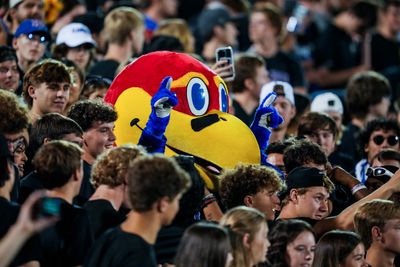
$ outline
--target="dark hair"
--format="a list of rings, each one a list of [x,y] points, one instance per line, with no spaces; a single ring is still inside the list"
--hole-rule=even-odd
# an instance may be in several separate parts
[[[0,62],[2,62],[12,60],[16,62],[18,62],[18,60],[15,49],[14,49],[10,47],[5,45],[1,45],[0,48]]]
[[[400,136],[400,128],[397,122],[397,121],[384,118],[377,118],[367,123],[367,124],[360,134],[359,139],[360,150],[365,154],[364,148],[366,144],[368,144],[370,138],[373,132],[380,130],[384,131],[385,132],[390,131],[394,131],[399,138]]]
[[[196,267],[223,267],[225,266],[228,254],[231,250],[230,240],[227,230],[221,226],[208,222],[199,222],[189,227],[185,232],[182,238],[176,255],[175,264],[176,267],[185,267],[189,266]]]
[[[36,172],[45,189],[52,189],[61,187],[67,184],[71,177],[81,166],[81,158],[83,151],[78,145],[67,141],[59,140],[55,141],[52,141],[42,146],[35,155],[32,162]]]
[[[335,121],[329,116],[323,113],[315,112],[311,112],[304,114],[300,119],[300,121],[297,129],[298,131],[298,136],[302,136],[309,135],[314,133],[318,130],[324,129],[324,131],[327,126],[327,130],[331,132],[334,136],[334,137],[337,136],[338,130]]]
[[[182,44],[180,40],[177,38],[171,35],[157,35],[153,37],[152,38],[149,43],[145,46],[143,54],[145,54],[157,51],[165,51],[180,52],[184,52],[184,49]]]
[[[231,89],[233,93],[239,93],[245,91],[245,79],[254,79],[256,75],[256,68],[261,67],[265,67],[265,62],[263,58],[257,55],[253,54],[248,54],[244,53],[235,57],[235,72],[236,74],[234,79],[231,84]]]
[[[73,133],[79,136],[83,136],[83,132],[80,126],[73,120],[60,114],[56,113],[49,113],[44,115],[35,122],[32,127],[30,133],[30,139],[29,152],[31,159],[38,149],[43,145],[45,138],[52,140],[61,140],[65,135]]]
[[[304,139],[296,140],[294,144],[290,146],[285,150],[283,159],[285,167],[286,172],[288,173],[297,167],[303,166],[309,163],[314,163],[320,165],[325,165],[328,161],[327,157],[321,147],[317,144],[311,141]]]
[[[219,192],[221,197],[221,200],[227,210],[244,204],[244,198],[248,195],[253,195],[262,190],[267,188],[271,190],[279,191],[284,187],[276,171],[267,167],[254,164],[250,165],[239,164],[232,170],[228,170],[222,175]]]
[[[367,115],[369,111],[370,106],[375,105],[381,102],[384,97],[391,97],[391,87],[389,81],[382,75],[376,72],[372,71],[366,71],[353,75],[347,85],[346,90],[346,101],[347,107],[350,112],[351,116],[355,118],[364,119]]]
[[[191,224],[195,222],[194,217],[195,213],[199,211],[201,202],[204,196],[204,183],[202,178],[196,169],[194,163],[194,157],[182,155],[179,155],[174,157],[175,160],[183,170],[187,172],[191,180],[191,185],[189,189],[182,196],[180,202],[180,206],[179,210],[174,219],[171,225],[186,227]]]
[[[72,105],[67,115],[70,118],[77,122],[80,126],[84,132],[93,127],[95,122],[100,122],[104,123],[113,122],[117,120],[117,114],[113,107],[99,99],[94,100],[83,100],[79,101]]]
[[[382,9],[385,11],[387,11],[387,10],[390,6],[399,7],[400,7],[400,1],[398,0],[383,0],[382,3],[383,1],[383,5]]]
[[[272,153],[283,154],[286,149],[287,148],[292,145],[294,144],[295,140],[290,138],[283,141],[276,141],[269,144],[265,151],[265,152],[267,155]]]
[[[339,266],[344,263],[347,256],[362,242],[360,236],[354,232],[348,231],[334,230],[324,234],[320,239],[317,244],[314,258],[313,267],[335,267]]]
[[[10,179],[9,168],[10,165],[13,160],[13,158],[9,150],[7,141],[4,135],[0,132],[0,188],[4,186],[6,182]]]
[[[400,152],[392,149],[383,149],[385,150],[381,150],[374,158],[375,158],[382,162],[382,161],[389,160],[394,160],[399,162],[400,164]]]
[[[375,26],[377,22],[378,13],[378,5],[369,1],[365,0],[361,0],[356,2],[349,8],[351,13],[362,21],[362,25],[361,26],[358,30],[359,33],[363,33],[368,29]]]
[[[174,159],[159,155],[150,155],[136,158],[129,167],[127,176],[129,191],[129,197],[134,211],[141,212],[145,212],[151,210],[153,205],[163,197],[167,197],[172,201],[179,193],[183,193],[190,187],[191,183],[190,179],[187,173],[181,169]]]
[[[289,266],[285,258],[287,245],[294,241],[300,234],[306,231],[312,233],[314,236],[314,232],[311,226],[306,222],[301,220],[295,219],[289,219],[287,220],[282,220],[278,221],[274,227],[270,231],[268,237],[270,241],[271,245],[267,253],[267,257],[272,267],[284,267]]]
[[[51,59],[45,59],[32,67],[26,72],[23,78],[23,95],[24,99],[28,106],[28,107],[32,107],[33,99],[29,94],[28,89],[31,86],[37,86],[44,82],[48,84],[53,83],[58,83],[65,82],[71,84],[71,77],[67,66],[63,63],[57,60]]]
[[[86,77],[80,97],[82,100],[87,99],[88,99],[91,94],[97,90],[105,88],[108,89],[110,86],[112,82],[110,79],[101,76],[95,75],[90,75]]]

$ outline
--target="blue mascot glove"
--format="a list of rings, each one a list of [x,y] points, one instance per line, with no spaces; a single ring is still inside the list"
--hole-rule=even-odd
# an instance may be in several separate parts
[[[277,128],[284,121],[282,117],[278,112],[272,105],[275,100],[277,96],[275,92],[271,92],[264,98],[260,106],[257,108],[254,119],[250,127],[252,131],[256,138],[260,148],[261,158],[261,164],[265,165],[269,165],[266,160],[267,156],[265,153],[265,149],[267,148],[272,128]]]
[[[176,96],[170,89],[172,81],[172,77],[168,76],[169,77],[164,78],[157,93],[152,97],[151,102],[152,111],[147,122],[139,141],[139,144],[146,147],[147,151],[151,153],[161,153],[165,152],[166,138],[164,134],[169,123],[171,110],[178,104],[178,100]]]

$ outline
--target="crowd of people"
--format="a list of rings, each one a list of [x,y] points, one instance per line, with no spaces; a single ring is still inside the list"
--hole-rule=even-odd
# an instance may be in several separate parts
[[[0,266],[167,266],[250,267],[254,266],[281,267],[400,267],[400,23],[400,0],[105,0],[0,0],[0,185]],[[237,163],[233,169],[217,170],[215,187],[209,187],[198,167],[199,159],[188,155],[166,156],[155,152],[145,143],[116,146],[117,137],[113,130],[120,115],[113,106],[103,101],[108,89],[121,71],[141,55],[164,50],[188,54],[207,65],[227,83],[230,99],[228,111],[254,131],[254,121],[260,119],[259,108],[273,92],[276,96],[270,109],[280,115],[275,126],[269,118],[258,126],[269,133],[266,147],[260,146],[265,159],[258,164]],[[231,46],[234,54],[234,62],[216,61],[216,49]],[[162,113],[161,118],[169,117],[169,113]],[[166,129],[159,130],[162,139]]]

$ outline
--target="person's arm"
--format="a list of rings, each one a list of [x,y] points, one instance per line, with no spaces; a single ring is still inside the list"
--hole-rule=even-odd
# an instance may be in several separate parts
[[[369,193],[366,187],[357,179],[350,174],[342,168],[338,166],[334,166],[329,172],[328,175],[330,179],[336,182],[341,184],[349,189],[352,193],[356,200],[359,200],[367,196]]]
[[[373,192],[362,199],[358,201],[344,210],[338,215],[334,217],[330,217],[325,219],[318,222],[314,225],[314,229],[317,236],[320,236],[326,232],[335,229],[350,230],[354,229],[353,221],[356,210],[363,204],[371,200],[376,199],[388,199],[392,194],[400,191],[400,170],[393,175],[389,181]]]
[[[33,206],[40,198],[44,196],[44,191],[37,191],[32,193],[26,201],[22,206],[16,223],[13,226],[12,225],[7,233],[0,242],[0,267],[4,267],[8,266],[22,247],[27,240],[35,233],[40,231],[47,227],[56,222],[57,218],[53,217],[49,218],[43,218],[35,220],[32,217],[32,212]],[[28,264],[35,264],[33,265],[24,265],[27,266],[39,266],[36,262],[32,262]]]

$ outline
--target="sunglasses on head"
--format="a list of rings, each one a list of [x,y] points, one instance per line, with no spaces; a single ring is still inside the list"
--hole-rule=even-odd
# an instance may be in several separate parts
[[[376,177],[383,176],[393,176],[393,173],[386,169],[382,167],[378,167],[374,168],[373,167],[369,167],[366,172],[366,174],[368,177],[372,176]]]
[[[382,145],[385,139],[390,146],[394,146],[394,145],[398,144],[399,140],[399,137],[394,135],[389,136],[385,138],[383,135],[377,135],[373,137],[373,140],[376,145]]]

